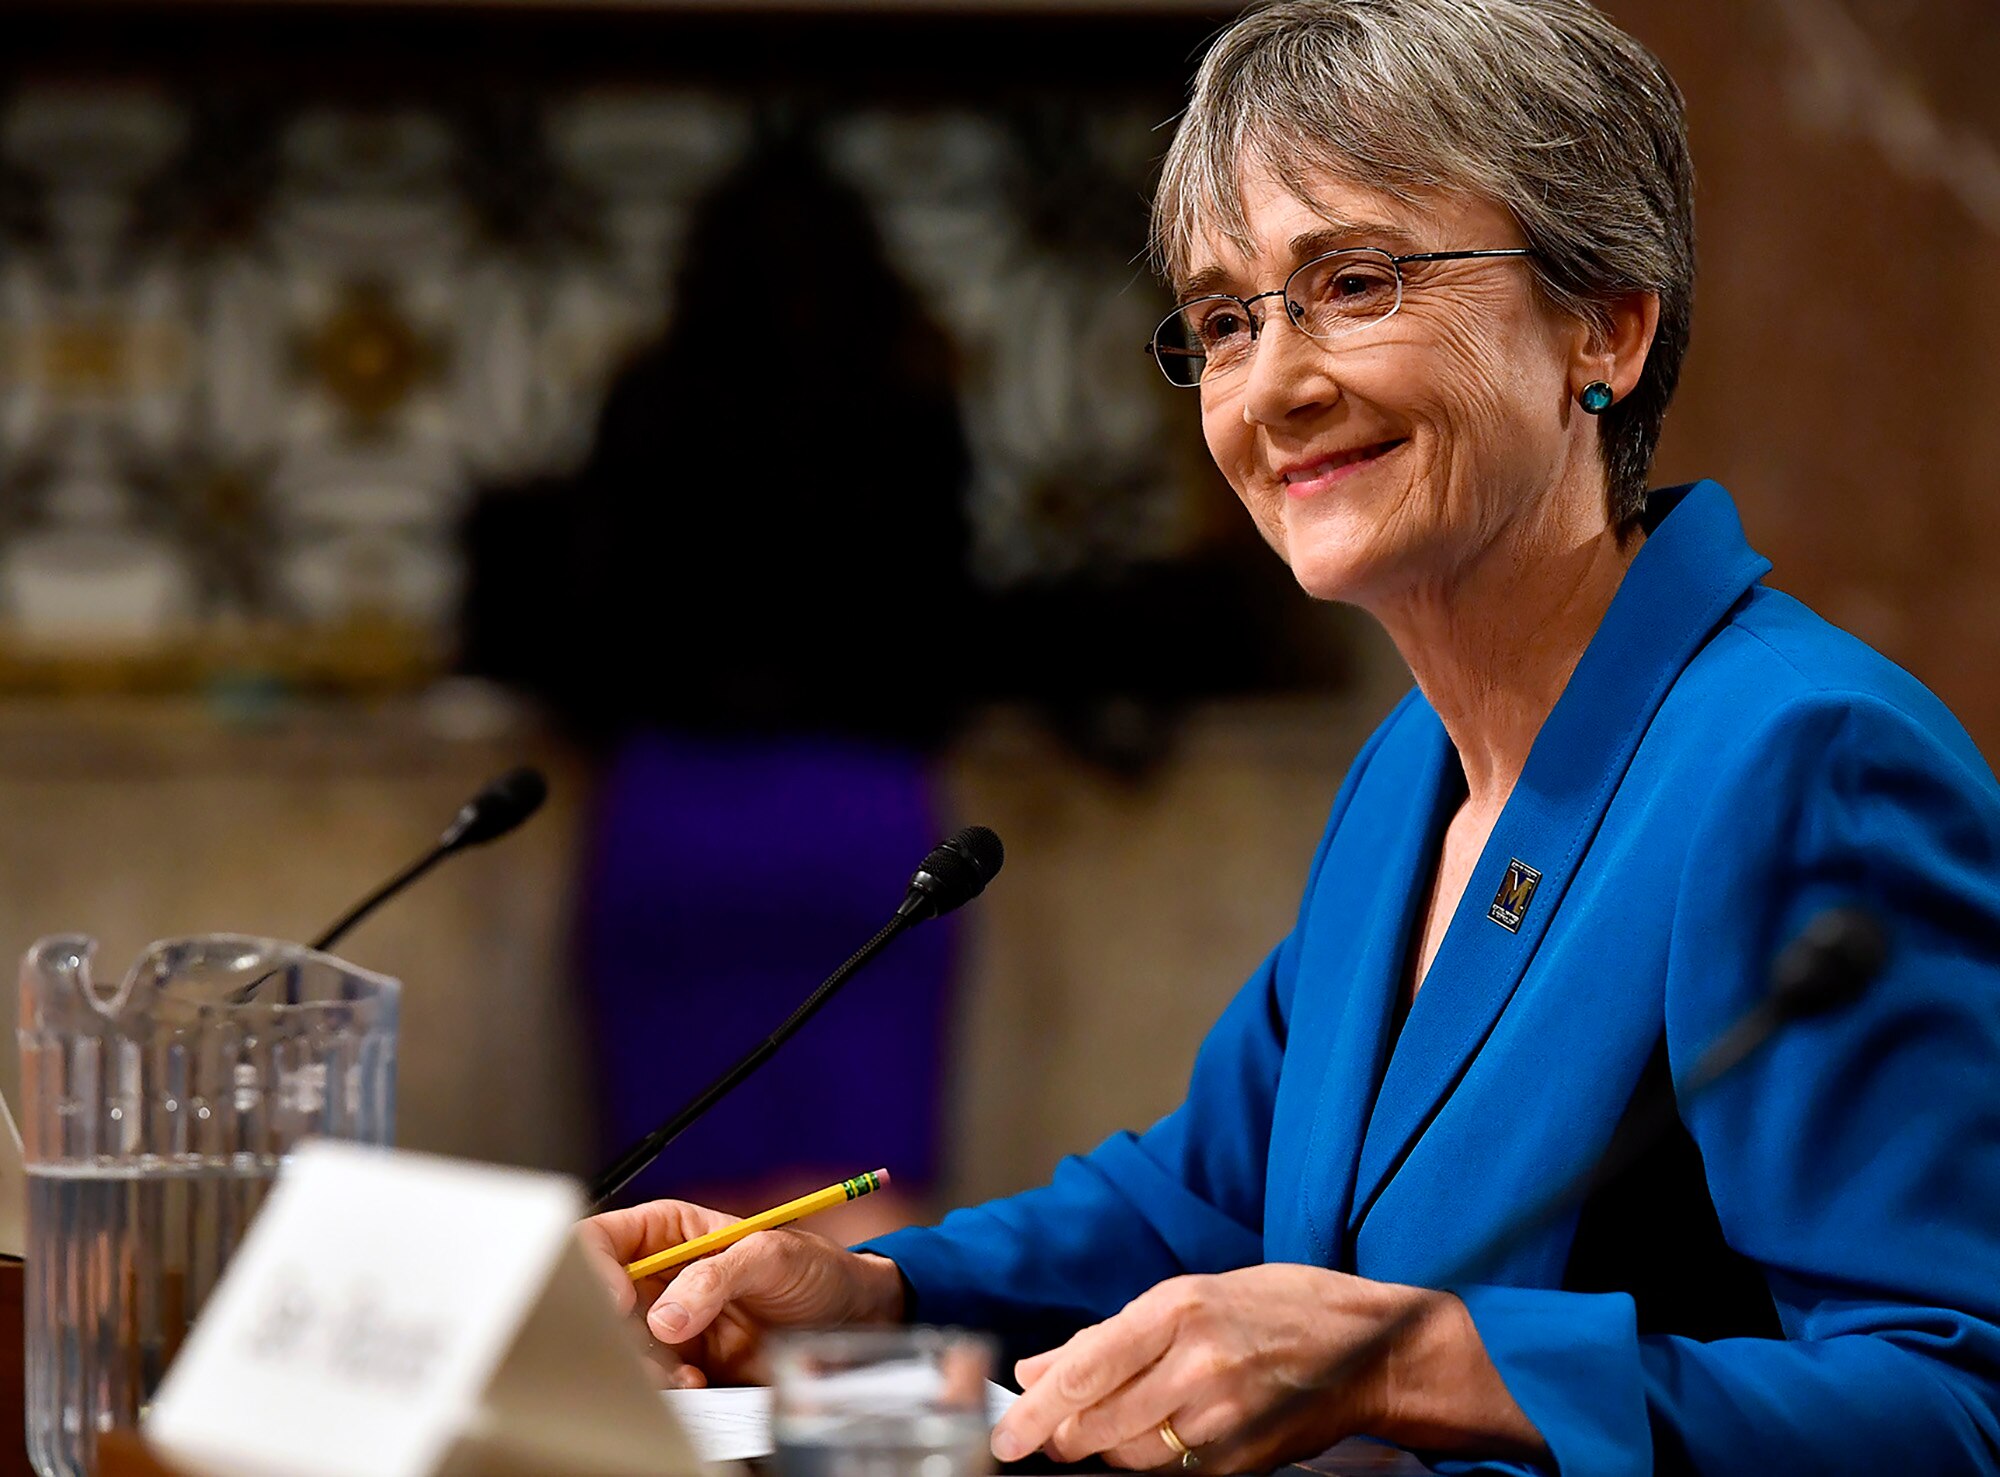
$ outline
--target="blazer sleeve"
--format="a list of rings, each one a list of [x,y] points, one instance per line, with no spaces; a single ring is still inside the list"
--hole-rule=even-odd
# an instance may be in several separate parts
[[[1728,1242],[1761,1264],[1787,1338],[1783,1340],[1639,1337],[1629,1297],[1511,1288],[1461,1289],[1488,1352],[1563,1473],[1994,1473],[2000,1470],[2000,795],[1978,754],[1947,716],[1922,718],[1871,695],[1821,693],[1788,706],[1768,722],[1708,799],[1681,882],[1666,989],[1667,1044],[1678,1081],[1717,1033],[1765,993],[1771,959],[1823,908],[1860,902],[1883,917],[1892,958],[1859,1003],[1789,1027],[1709,1091],[1681,1101]]]
[[[999,1333],[1011,1357],[1051,1347],[1165,1279],[1186,1273],[1223,1271],[1261,1262],[1266,1170],[1275,1096],[1288,1030],[1298,953],[1318,875],[1354,790],[1395,715],[1364,746],[1343,783],[1312,865],[1298,924],[1250,977],[1200,1046],[1184,1103],[1144,1133],[1117,1132],[1088,1154],[1063,1159],[1047,1185],[948,1215],[938,1226],[895,1232],[855,1248],[893,1259],[905,1279],[911,1320],[982,1328]]]

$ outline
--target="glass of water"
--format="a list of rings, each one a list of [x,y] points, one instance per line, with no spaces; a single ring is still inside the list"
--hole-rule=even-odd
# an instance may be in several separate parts
[[[995,1347],[987,1336],[960,1330],[915,1327],[847,1329],[789,1334],[776,1342],[772,1355],[774,1444],[781,1477],[970,1477],[990,1471],[991,1389]]]
[[[154,944],[119,984],[92,978],[93,941],[69,935],[42,940],[23,959],[18,1037],[22,1056],[21,1124],[28,1180],[25,1345],[29,1455],[41,1477],[85,1477],[94,1470],[98,1434],[136,1426],[177,1349],[249,1226],[288,1151],[309,1135],[388,1145],[393,1136],[398,982],[293,944],[232,935],[208,935]]]

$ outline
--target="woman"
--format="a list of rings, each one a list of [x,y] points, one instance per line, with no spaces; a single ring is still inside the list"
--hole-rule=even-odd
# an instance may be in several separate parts
[[[993,1435],[996,1456],[1101,1454],[1117,1466],[1276,1464],[1362,1431],[1429,1454],[1537,1472],[1990,1472],[2000,1469],[2000,789],[1962,729],[1914,679],[1773,590],[1719,486],[1646,494],[1644,479],[1688,334],[1692,273],[1691,182],[1678,92],[1652,57],[1579,0],[1291,0],[1242,19],[1205,58],[1155,203],[1161,262],[1184,304],[1151,346],[1170,378],[1197,386],[1209,449],[1307,593],[1364,607],[1394,638],[1417,683],[1361,753],[1338,796],[1295,926],[1213,1028],[1177,1112],[1060,1166],[1050,1185],[846,1252],[801,1232],[760,1236],[637,1295],[673,1379],[754,1377],[762,1331],[781,1324],[905,1319],[990,1326],[1023,1351],[1023,1397]],[[1704,1046],[1764,995],[1772,956],[1826,907],[1860,901],[1886,917],[1893,958],[1857,1005],[1790,1029],[1705,1093],[1675,1088]],[[1628,1114],[1669,1093],[1686,1128],[1638,1176],[1511,1240],[1521,1209],[1599,1160]],[[662,1202],[596,1219],[585,1233],[606,1266],[716,1224],[701,1208]],[[1388,1331],[1391,1346],[1312,1400],[1285,1399]]]

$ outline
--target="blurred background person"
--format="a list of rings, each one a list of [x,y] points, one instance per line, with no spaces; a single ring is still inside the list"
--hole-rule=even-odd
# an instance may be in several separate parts
[[[777,1026],[818,979],[882,925],[895,901],[881,886],[941,836],[931,759],[952,730],[983,655],[962,501],[968,466],[947,341],[888,263],[864,201],[830,177],[802,139],[784,134],[761,140],[698,207],[673,288],[672,331],[613,380],[590,458],[574,480],[547,490],[566,542],[527,565],[548,587],[484,591],[547,664],[521,674],[602,756],[576,903],[581,982],[589,998],[607,1155],[640,1137]],[[908,937],[719,1110],[691,1129],[626,1194],[694,1184],[744,1214],[882,1163],[894,1167],[894,1186],[839,1211],[841,1230],[903,1222],[937,1179],[954,952],[950,921]]]

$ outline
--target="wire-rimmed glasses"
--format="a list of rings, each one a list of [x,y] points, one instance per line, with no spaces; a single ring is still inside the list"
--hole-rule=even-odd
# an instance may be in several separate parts
[[[1172,385],[1189,388],[1240,370],[1250,359],[1262,328],[1252,304],[1278,296],[1291,322],[1309,337],[1334,340],[1392,317],[1403,303],[1404,263],[1530,256],[1528,248],[1462,250],[1394,255],[1377,247],[1338,248],[1300,264],[1287,278],[1282,288],[1242,298],[1227,294],[1208,294],[1182,303],[1163,319],[1145,348]]]

